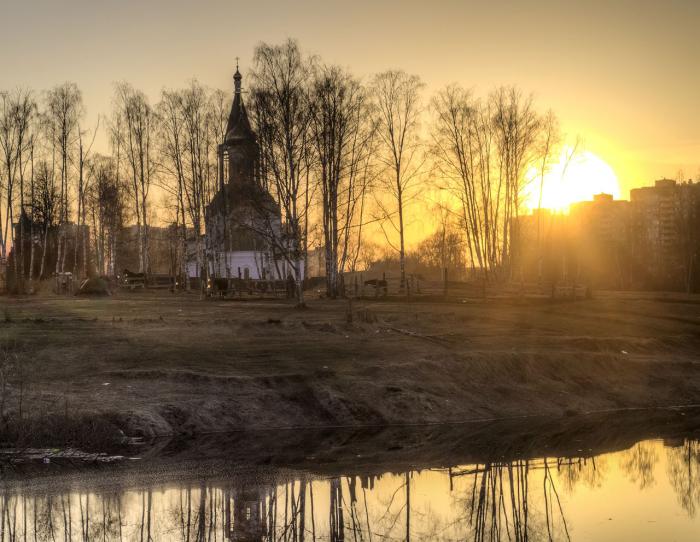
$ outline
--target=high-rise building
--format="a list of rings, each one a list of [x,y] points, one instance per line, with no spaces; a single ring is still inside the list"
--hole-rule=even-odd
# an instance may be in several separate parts
[[[680,183],[670,179],[660,179],[652,186],[633,189],[630,194],[632,214],[630,221],[634,235],[632,240],[634,253],[640,265],[639,282],[641,286],[657,288],[687,289],[696,281],[694,277],[698,246],[700,221],[700,183],[686,182]]]
[[[569,229],[572,244],[575,248],[577,281],[583,281],[597,287],[618,288],[627,288],[631,273],[631,265],[629,219],[629,202],[624,200],[615,200],[610,194],[596,194],[592,201],[579,202],[571,206],[569,220]]]
[[[678,182],[668,179],[660,179],[653,186],[632,189],[630,201],[618,200],[607,194],[596,194],[592,200],[572,204],[569,215],[553,215],[544,210],[518,219],[519,242],[514,253],[516,265],[526,281],[536,276],[541,280],[555,279],[562,282],[586,284],[595,288],[632,289],[700,290],[700,206],[700,183]]]

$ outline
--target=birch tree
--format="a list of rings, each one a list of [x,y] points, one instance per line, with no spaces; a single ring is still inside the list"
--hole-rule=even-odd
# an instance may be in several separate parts
[[[77,194],[76,233],[74,243],[74,272],[78,272],[78,261],[80,256],[82,267],[82,278],[87,277],[89,257],[88,252],[88,239],[85,234],[85,228],[87,225],[87,196],[89,189],[89,178],[87,178],[85,173],[86,165],[90,158],[90,153],[96,137],[99,126],[99,116],[97,124],[93,131],[91,139],[86,148],[85,143],[85,137],[89,136],[88,132],[79,129],[78,134],[78,167]]]
[[[183,98],[180,92],[164,90],[157,110],[160,118],[161,142],[161,155],[164,159],[160,165],[164,172],[166,179],[163,185],[167,192],[175,199],[176,205],[175,213],[179,244],[178,254],[179,266],[179,272],[188,291],[190,283],[187,279],[187,223],[185,197],[184,135],[183,104]]]
[[[113,276],[116,272],[115,265],[117,250],[117,239],[124,220],[124,187],[120,185],[117,173],[116,160],[112,157],[96,154],[87,162],[86,175],[89,180],[86,188],[85,207],[86,224],[90,224],[92,235],[96,269],[99,275]]]
[[[72,160],[79,133],[79,123],[83,113],[82,93],[75,84],[67,82],[52,89],[46,94],[45,121],[47,126],[52,148],[52,160],[59,162],[60,179],[58,209],[58,219],[59,230],[57,238],[57,255],[55,272],[64,272],[67,247],[66,230],[65,226],[70,220],[70,186],[69,165]]]
[[[119,83],[116,87],[113,127],[120,129],[112,131],[118,139],[119,149],[123,149],[128,175],[134,213],[136,220],[139,254],[139,272],[149,274],[149,262],[148,199],[154,176],[154,147],[152,139],[156,129],[156,118],[145,94],[135,89],[127,83]]]
[[[252,75],[252,107],[261,153],[261,185],[273,193],[281,210],[282,218],[281,233],[276,233],[277,228],[272,225],[266,229],[271,243],[292,269],[296,286],[298,305],[304,305],[302,278],[302,270],[305,248],[303,224],[307,217],[308,209],[305,196],[305,182],[311,138],[312,112],[309,101],[309,86],[312,60],[305,57],[294,40],[290,40],[277,46],[263,43],[256,48],[254,56],[254,69]],[[269,210],[261,209],[261,216],[269,218]]]
[[[41,230],[39,234],[41,237],[41,254],[40,258],[38,276],[39,280],[45,279],[45,269],[50,230],[55,224],[58,212],[58,206],[59,194],[56,185],[54,166],[45,159],[41,159],[36,166],[35,177],[35,194],[33,206],[33,212],[36,222],[41,225]]]
[[[457,85],[450,85],[433,96],[432,149],[441,188],[446,189],[457,203],[455,212],[465,233],[466,249],[471,265],[481,270],[485,281],[502,277],[512,259],[519,213],[522,206],[522,195],[526,182],[526,171],[535,166],[539,176],[541,193],[544,176],[551,163],[554,149],[558,142],[558,127],[555,116],[551,112],[542,116],[536,112],[531,98],[526,98],[516,89],[511,87],[498,89],[485,100],[474,97],[471,92]]]
[[[198,269],[209,270],[209,257],[202,239],[205,226],[205,210],[216,191],[216,144],[221,130],[220,119],[221,112],[217,107],[217,103],[222,107],[225,102],[221,96],[214,95],[194,80],[186,89],[172,91],[164,91],[158,109],[161,121],[163,166],[166,174],[171,180],[167,185],[171,194],[176,197],[177,215],[182,238],[183,266],[188,225],[194,236]],[[206,286],[206,275],[200,283],[203,290]]]
[[[339,289],[339,274],[344,268],[349,256],[353,227],[361,225],[357,223],[369,179],[365,166],[371,154],[375,131],[375,127],[367,93],[357,80],[339,67],[319,67],[312,89],[313,115],[312,129],[316,160],[315,175],[320,186],[322,221],[325,251],[327,296],[334,298],[343,293]]]
[[[386,173],[381,178],[395,209],[389,209],[378,199],[383,218],[399,237],[398,248],[394,245],[385,231],[386,240],[399,254],[401,289],[405,287],[405,245],[406,203],[412,196],[412,191],[419,176],[423,163],[419,152],[420,148],[419,132],[422,109],[421,102],[421,92],[424,86],[419,77],[401,71],[391,70],[379,74],[374,78],[373,85],[377,110],[377,131],[381,146],[379,157],[386,169]]]
[[[542,121],[534,108],[532,96],[525,96],[515,87],[501,87],[491,94],[493,130],[497,147],[497,160],[499,187],[503,186],[503,210],[501,252],[501,262],[511,274],[513,270],[511,264],[514,257],[514,248],[518,243],[518,221],[522,203],[522,196],[526,185],[525,178],[526,169],[536,161],[536,144]]]
[[[498,217],[493,215],[492,206],[494,196],[490,173],[491,152],[489,119],[483,115],[479,101],[473,98],[470,92],[456,85],[451,85],[437,93],[432,102],[434,117],[432,128],[432,148],[441,188],[447,190],[457,203],[456,215],[466,234],[468,258],[472,266],[480,268],[487,280],[496,263],[491,256],[490,248],[496,235]]]
[[[27,189],[26,181],[31,169],[31,160],[34,137],[33,132],[35,127],[36,103],[31,92],[22,88],[12,92],[0,92],[0,149],[4,175],[0,175],[0,188],[3,184],[2,180],[4,176],[5,200],[5,225],[0,227],[3,231],[2,240],[3,257],[10,241],[13,243],[13,259],[14,286],[19,293],[24,291],[25,267],[25,237],[29,232],[25,231],[26,221],[22,219],[26,201]],[[16,216],[18,220],[18,226],[13,239],[8,239]]]
[[[0,95],[0,147],[2,162],[2,174],[0,178],[0,204],[4,196],[5,207],[3,220],[2,210],[0,206],[0,229],[2,230],[0,238],[0,257],[7,258],[8,244],[12,241],[8,236],[11,232],[12,226],[13,208],[15,197],[15,189],[18,165],[17,154],[18,141],[16,124],[14,120],[15,114],[15,105],[12,95],[4,90]]]

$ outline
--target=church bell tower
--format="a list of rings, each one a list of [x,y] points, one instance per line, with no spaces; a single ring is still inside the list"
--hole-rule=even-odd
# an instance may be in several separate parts
[[[220,190],[227,184],[239,188],[255,183],[257,174],[259,150],[256,136],[251,127],[247,112],[242,97],[242,76],[237,66],[234,76],[234,96],[231,111],[229,116],[224,141],[218,146],[219,176]]]

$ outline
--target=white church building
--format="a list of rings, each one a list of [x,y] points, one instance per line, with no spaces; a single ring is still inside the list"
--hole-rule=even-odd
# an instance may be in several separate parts
[[[219,189],[205,210],[205,243],[210,277],[262,280],[284,280],[291,276],[300,280],[303,276],[303,262],[299,262],[300,277],[295,277],[294,266],[284,258],[280,249],[283,245],[281,214],[279,206],[271,194],[260,184],[260,150],[256,135],[251,127],[241,93],[241,75],[237,68],[234,77],[235,93],[224,140],[218,147],[218,169]],[[203,270],[199,270],[195,259],[189,266],[190,276],[200,276]]]

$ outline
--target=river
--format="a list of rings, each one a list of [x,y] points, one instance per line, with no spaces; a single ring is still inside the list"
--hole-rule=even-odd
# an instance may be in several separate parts
[[[700,540],[700,441],[689,438],[643,440],[607,453],[591,453],[586,450],[559,456],[542,454],[515,458],[496,453],[481,461],[450,465],[432,457],[411,468],[403,455],[392,465],[390,452],[378,461],[360,452],[337,462],[307,456],[304,465],[238,465],[239,460],[198,463],[196,457],[174,464],[145,464],[131,458],[121,466],[59,468],[52,464],[32,466],[31,473],[5,469],[0,500],[3,527],[0,540],[165,541],[460,541],[464,540],[691,541]]]

